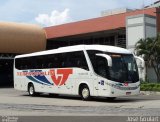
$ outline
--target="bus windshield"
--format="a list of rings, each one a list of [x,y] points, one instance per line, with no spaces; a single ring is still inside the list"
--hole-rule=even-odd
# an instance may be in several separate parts
[[[121,82],[127,82],[131,83],[138,82],[139,80],[138,74],[138,70],[135,59],[134,59],[133,55],[129,54],[128,55],[124,54],[122,54],[116,55],[112,54],[110,55],[112,58],[112,67],[108,67],[110,76],[109,79],[114,81]]]
[[[94,69],[95,73],[103,77],[113,81],[123,83],[127,82],[130,83],[134,83],[139,81],[138,70],[136,62],[133,55],[131,54],[119,54],[96,51],[93,51],[87,51],[89,56]],[[97,53],[106,54],[110,56],[111,56],[112,60],[112,66],[110,67],[108,66],[107,59],[103,58],[105,57],[98,56],[96,55]]]

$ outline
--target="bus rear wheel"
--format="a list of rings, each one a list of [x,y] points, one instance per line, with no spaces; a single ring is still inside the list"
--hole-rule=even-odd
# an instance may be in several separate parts
[[[29,84],[28,88],[28,92],[30,96],[35,96],[36,94],[35,89],[33,84]]]
[[[90,91],[87,85],[83,85],[82,87],[81,85],[80,92],[80,93],[82,100],[87,100],[85,101],[90,100],[91,96],[90,95]]]

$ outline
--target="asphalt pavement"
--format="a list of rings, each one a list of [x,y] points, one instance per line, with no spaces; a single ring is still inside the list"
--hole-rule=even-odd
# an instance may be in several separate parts
[[[127,121],[130,116],[138,117],[141,116],[153,116],[157,117],[160,116],[160,95],[156,95],[152,94],[150,95],[142,94],[137,96],[123,97],[118,98],[114,101],[108,101],[107,99],[103,98],[94,98],[90,101],[82,101],[80,97],[74,96],[69,96],[61,95],[56,97],[45,94],[38,96],[34,97],[30,97],[27,92],[18,91],[13,89],[14,88],[0,88],[0,116],[3,117],[2,120],[3,120],[4,116],[19,116],[17,117],[29,116],[35,118],[41,116],[57,117],[62,116],[66,116],[71,117],[74,121],[74,116],[84,116],[89,119],[90,118],[98,117],[99,116],[103,117],[102,121],[103,120],[107,117],[122,117],[119,119],[123,121],[125,120]],[[58,121],[61,117],[59,118],[54,118]]]

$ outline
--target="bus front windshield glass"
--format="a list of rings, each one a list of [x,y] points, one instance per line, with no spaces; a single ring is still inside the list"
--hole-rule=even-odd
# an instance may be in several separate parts
[[[139,80],[138,74],[138,70],[135,59],[134,59],[133,55],[117,54],[112,54],[110,55],[112,59],[112,67],[108,67],[109,71],[109,77],[110,75],[109,79],[114,81],[121,82],[130,82],[128,83],[132,82],[130,83],[138,82]]]
[[[109,53],[97,51],[87,51],[89,55],[90,59],[94,69],[95,73],[103,77],[116,82],[120,82],[122,83],[126,82],[130,83],[134,83],[139,81],[138,70],[136,62],[133,55],[131,54],[121,54]],[[98,53],[101,54],[106,54],[110,56],[112,60],[112,65],[110,68],[108,65],[107,59],[103,57],[95,55]]]

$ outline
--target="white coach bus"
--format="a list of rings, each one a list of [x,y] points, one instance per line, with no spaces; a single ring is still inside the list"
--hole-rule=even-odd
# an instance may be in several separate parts
[[[117,47],[112,46],[96,45],[78,45],[76,46],[72,46],[64,47],[52,50],[45,51],[28,54],[16,56],[14,63],[14,88],[18,90],[28,91],[29,95],[32,96],[36,95],[38,93],[63,94],[74,95],[80,95],[83,100],[88,100],[91,96],[100,97],[106,97],[110,99],[113,99],[117,97],[124,96],[135,95],[139,94],[140,88],[140,83],[138,74],[138,70],[134,55],[129,51],[125,49]]]

